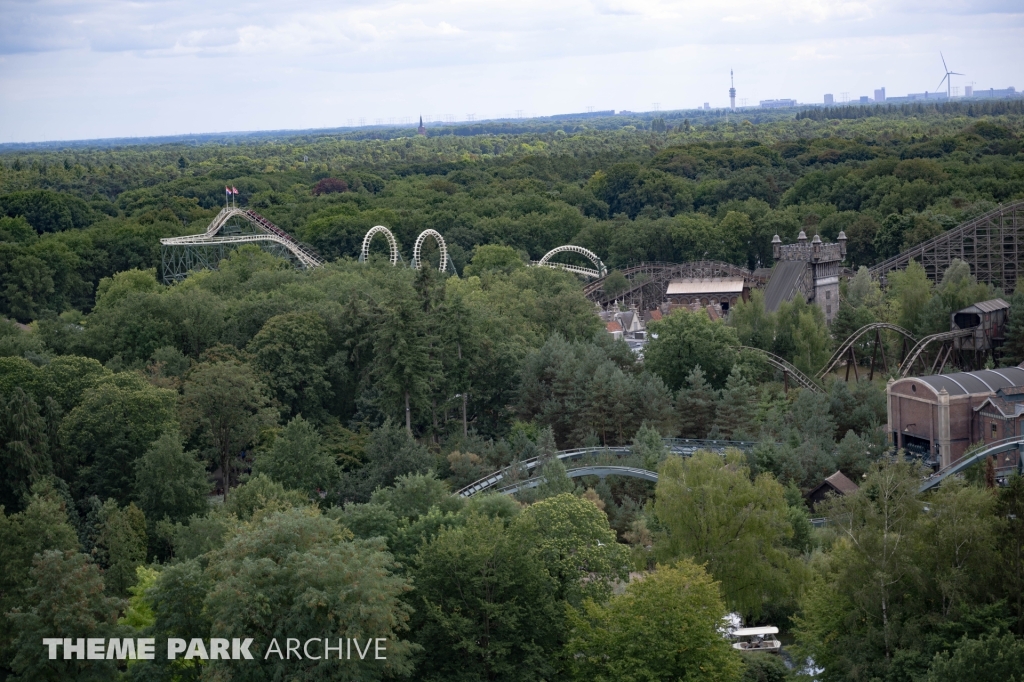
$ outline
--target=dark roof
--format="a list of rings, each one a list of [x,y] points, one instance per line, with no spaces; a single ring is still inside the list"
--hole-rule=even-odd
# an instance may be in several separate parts
[[[966,312],[971,313],[983,312],[987,313],[1009,308],[1010,304],[1000,298],[979,302],[955,312],[960,313]]]
[[[815,497],[818,493],[824,489],[824,495],[833,492],[842,495],[847,495],[855,492],[859,489],[856,484],[839,471],[838,471],[826,478],[817,486],[807,493],[805,497],[810,499]]]
[[[824,480],[829,483],[836,489],[844,494],[849,494],[857,491],[859,486],[855,483],[839,471],[838,471],[833,474]]]
[[[776,265],[765,289],[765,307],[767,312],[775,312],[782,302],[791,300],[797,290],[800,280],[809,264],[803,261],[780,261]]]
[[[1024,368],[1018,367],[1005,367],[996,369],[990,369],[972,372],[925,376],[915,378],[934,388],[937,392],[944,388],[950,396],[993,393],[998,390],[1013,387],[1024,386]]]

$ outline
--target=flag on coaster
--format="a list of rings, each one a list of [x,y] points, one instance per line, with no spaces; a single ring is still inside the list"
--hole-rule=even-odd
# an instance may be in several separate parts
[[[239,192],[236,188],[232,186],[231,191],[231,193],[236,195],[240,193]]]

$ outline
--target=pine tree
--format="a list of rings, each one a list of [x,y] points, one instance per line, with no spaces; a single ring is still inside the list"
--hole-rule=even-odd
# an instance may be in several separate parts
[[[684,385],[679,391],[676,402],[676,409],[678,416],[678,434],[684,438],[705,438],[714,420],[717,392],[706,382],[704,373],[699,365],[691,370]]]
[[[733,368],[728,378],[715,414],[715,422],[724,437],[734,439],[740,436],[749,436],[755,410],[753,389],[738,367]]]

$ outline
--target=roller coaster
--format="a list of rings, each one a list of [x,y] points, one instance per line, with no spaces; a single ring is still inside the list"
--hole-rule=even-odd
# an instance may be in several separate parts
[[[702,260],[685,263],[646,262],[630,266],[619,271],[627,280],[627,288],[620,290],[608,290],[606,274],[584,285],[584,294],[591,301],[605,306],[615,302],[625,305],[634,305],[639,309],[644,309],[652,303],[659,304],[665,299],[668,286],[673,279],[684,278],[695,278],[730,277],[743,279],[746,287],[753,288],[763,288],[767,282],[767,277],[759,275],[743,267],[720,261],[710,260]]]

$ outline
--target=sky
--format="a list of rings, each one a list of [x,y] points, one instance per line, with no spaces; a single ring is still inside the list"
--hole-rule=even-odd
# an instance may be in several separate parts
[[[463,120],[607,110],[650,111],[728,105],[729,71],[734,69],[738,106],[781,97],[820,103],[825,93],[854,99],[884,86],[889,96],[936,90],[944,74],[940,51],[953,72],[953,87],[1024,89],[1024,0],[512,0],[425,0],[419,1],[307,0],[303,2],[196,0],[0,0],[0,143],[168,135],[210,132],[300,129],[411,121],[422,115],[429,120]]]

